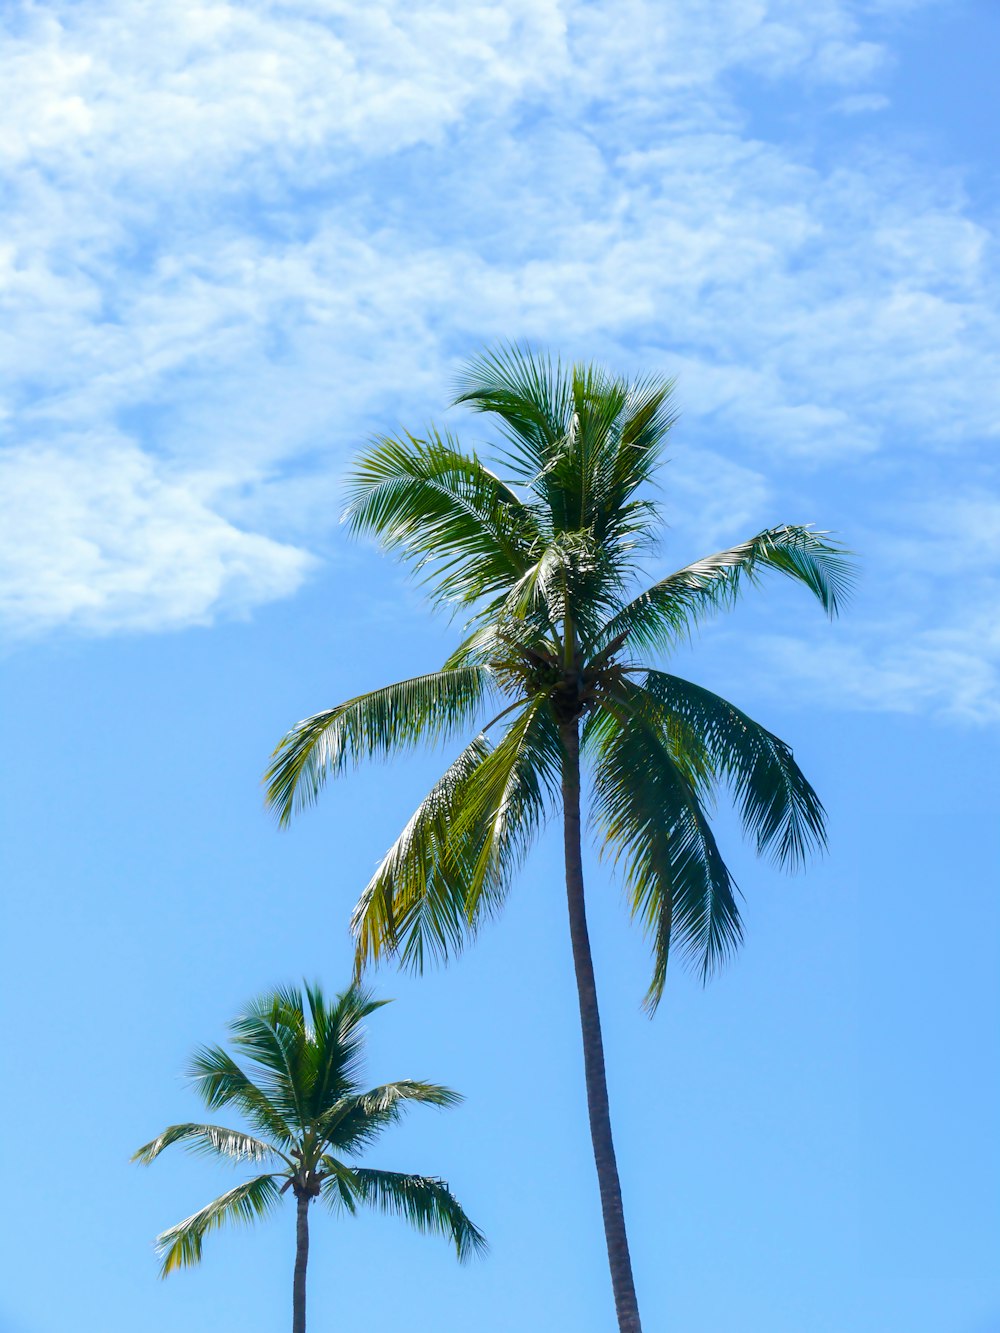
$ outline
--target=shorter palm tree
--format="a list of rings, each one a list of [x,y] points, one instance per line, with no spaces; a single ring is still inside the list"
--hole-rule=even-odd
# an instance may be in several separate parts
[[[308,1209],[319,1196],[335,1210],[353,1214],[361,1204],[402,1216],[419,1230],[440,1232],[451,1240],[461,1261],[485,1249],[485,1239],[463,1210],[443,1180],[429,1177],[374,1169],[344,1161],[359,1154],[399,1118],[406,1102],[415,1101],[448,1108],[462,1100],[460,1094],[441,1086],[406,1079],[364,1090],[358,1080],[364,1047],[363,1019],[384,1003],[353,986],[328,1003],[318,986],[274,990],[257,999],[229,1026],[232,1044],[249,1062],[246,1070],[222,1047],[203,1047],[194,1056],[188,1073],[210,1110],[233,1105],[243,1114],[253,1133],[208,1124],[188,1123],[171,1126],[136,1152],[132,1160],[147,1164],[176,1142],[195,1152],[253,1163],[268,1162],[273,1169],[239,1184],[156,1238],[162,1276],[200,1261],[204,1235],[228,1222],[250,1223],[272,1211],[290,1189],[297,1203],[297,1242],[293,1289],[293,1333],[305,1333],[306,1273],[309,1246]]]

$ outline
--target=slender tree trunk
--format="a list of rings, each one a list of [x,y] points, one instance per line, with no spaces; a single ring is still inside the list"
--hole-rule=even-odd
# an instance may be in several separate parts
[[[586,1086],[592,1143],[598,1178],[612,1284],[620,1333],[642,1333],[625,1226],[618,1171],[612,1135],[602,1036],[594,971],[586,918],[582,864],[579,739],[578,721],[562,725],[564,756],[562,782],[566,881],[571,941],[580,1008]]]
[[[309,1245],[308,1214],[310,1195],[297,1193],[296,1254],[293,1284],[293,1333],[306,1333],[306,1275]]]

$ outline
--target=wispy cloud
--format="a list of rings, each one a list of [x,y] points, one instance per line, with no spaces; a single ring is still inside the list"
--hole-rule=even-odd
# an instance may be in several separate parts
[[[418,420],[441,404],[454,358],[484,339],[523,334],[578,353],[679,372],[688,453],[670,479],[720,541],[826,491],[832,470],[878,459],[883,485],[907,485],[913,457],[974,448],[1000,431],[995,349],[1000,339],[1000,303],[987,223],[972,212],[959,183],[863,136],[891,56],[872,17],[908,6],[840,1],[728,0],[722,5],[577,4],[567,0],[369,6],[325,0],[232,4],[187,0],[168,6],[105,1],[8,8],[8,104],[0,148],[10,198],[0,256],[6,495],[31,493],[34,519],[21,522],[0,617],[14,634],[63,622],[103,630],[174,627],[295,590],[331,521],[333,480],[344,455],[371,426]],[[736,89],[781,85],[826,91],[832,110],[822,148],[755,137]]]
[[[306,553],[227,523],[213,508],[213,485],[207,479],[171,473],[125,440],[82,438],[73,453],[65,440],[58,449],[31,446],[0,453],[0,493],[4,495],[5,519],[0,535],[0,614],[16,631],[29,634],[64,625],[91,632],[172,628],[207,622],[220,610],[238,613],[262,601],[289,595],[300,585],[313,561]]]

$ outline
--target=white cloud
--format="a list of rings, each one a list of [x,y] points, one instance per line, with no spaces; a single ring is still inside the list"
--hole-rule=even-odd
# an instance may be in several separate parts
[[[308,554],[259,535],[240,531],[212,512],[212,493],[204,478],[160,475],[149,457],[125,440],[80,439],[70,448],[31,447],[0,454],[0,490],[5,500],[5,521],[0,531],[0,624],[19,633],[34,633],[64,624],[87,632],[173,628],[209,622],[217,613],[238,613],[256,603],[294,593],[314,562]]]
[[[879,109],[878,80],[892,57],[866,17],[919,4],[726,0],[721,5],[512,0],[369,6],[349,0],[100,2],[9,8],[8,106],[0,140],[10,197],[0,258],[0,360],[8,368],[0,417],[12,443],[4,459],[8,485],[40,494],[38,459],[54,478],[48,524],[22,530],[7,623],[149,628],[186,623],[292,590],[335,514],[339,461],[370,430],[439,411],[454,358],[486,338],[527,335],[582,354],[679,372],[686,455],[667,478],[714,542],[742,536],[744,527],[814,513],[810,477],[870,461],[893,486],[915,453],[955,448],[972,460],[976,442],[1000,434],[1000,389],[995,371],[1000,311],[991,237],[952,178],[859,139],[841,114]],[[838,97],[823,153],[750,135],[733,76],[828,90]],[[83,574],[48,548],[54,523],[64,528]],[[167,550],[192,536],[171,583]],[[933,614],[921,606],[913,632],[923,634]]]

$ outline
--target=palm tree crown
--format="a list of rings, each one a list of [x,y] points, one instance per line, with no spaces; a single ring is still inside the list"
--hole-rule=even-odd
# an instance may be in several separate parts
[[[196,1122],[172,1125],[136,1152],[132,1160],[148,1164],[177,1142],[194,1152],[269,1166],[158,1236],[162,1275],[200,1261],[204,1236],[227,1222],[250,1222],[271,1212],[290,1189],[302,1211],[319,1196],[334,1210],[353,1214],[362,1204],[400,1215],[420,1230],[440,1232],[452,1242],[461,1261],[485,1247],[485,1240],[441,1179],[373,1169],[352,1162],[398,1119],[408,1101],[450,1108],[462,1097],[445,1087],[407,1079],[367,1089],[359,1082],[364,1048],[363,1020],[383,1003],[354,987],[328,1001],[318,986],[274,990],[254,1001],[230,1026],[231,1044],[244,1063],[219,1046],[202,1047],[194,1056],[188,1072],[209,1110],[233,1107],[241,1113],[251,1132]]]
[[[394,953],[419,970],[428,955],[447,956],[502,904],[514,871],[560,795],[564,724],[580,722],[582,754],[592,765],[592,813],[600,841],[624,874],[631,910],[651,937],[654,967],[646,1002],[653,1009],[661,998],[670,948],[678,943],[706,976],[742,938],[734,886],[705,814],[719,785],[728,785],[758,850],[793,868],[824,838],[824,811],[785,743],[716,694],[644,663],[643,654],[669,652],[706,616],[729,604],[768,569],[806,585],[832,617],[850,585],[850,565],[841,547],[806,527],[783,525],[698,561],[638,591],[639,559],[654,547],[660,519],[649,492],[672,421],[670,381],[629,382],[592,365],[568,368],[514,346],[476,360],[465,373],[457,401],[492,415],[502,432],[501,476],[445,434],[378,439],[352,474],[347,522],[355,533],[371,533],[413,563],[436,603],[467,614],[467,636],[442,669],[369,692],[300,722],[281,742],[268,773],[268,800],[283,821],[317,796],[328,775],[428,740],[446,741],[486,720],[416,811],[362,895],[353,916],[358,965]]]

